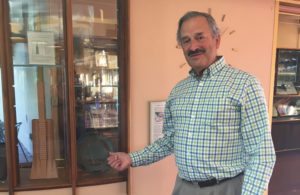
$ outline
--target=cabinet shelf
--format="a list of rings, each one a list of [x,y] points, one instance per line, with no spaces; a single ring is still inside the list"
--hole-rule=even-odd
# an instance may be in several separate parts
[[[120,87],[117,85],[101,85],[101,87]]]
[[[296,73],[294,72],[279,72],[278,75],[283,76],[296,76]]]
[[[120,87],[118,85],[114,84],[102,84],[99,86],[96,87]],[[80,84],[75,84],[76,89],[77,88],[88,87],[94,87],[92,85],[90,86],[91,85],[83,86]]]
[[[273,117],[272,120],[273,123],[278,123],[293,122],[300,122],[300,116],[284,116],[280,117]]]
[[[85,129],[93,131],[104,130],[112,130],[118,128],[118,126],[116,125],[105,125],[107,126],[97,127],[90,127]]]
[[[107,43],[105,44],[110,43],[112,45],[113,43],[116,47],[117,45],[117,37],[112,37],[114,36],[109,37],[103,36],[93,36],[91,39],[93,42],[92,46],[101,45],[99,44]],[[28,41],[27,39],[27,35],[23,34],[19,33],[21,34],[13,34],[13,36],[10,36],[10,40],[11,39],[13,43],[17,43],[19,42],[24,43]],[[92,45],[86,45],[87,47]]]
[[[299,93],[297,94],[289,94],[291,95],[283,94],[278,94],[274,95],[274,98],[300,98],[300,94]]]
[[[300,146],[299,148],[287,149],[277,150],[276,152],[277,154],[289,152],[300,152]]]
[[[13,67],[29,67],[27,68],[32,67],[40,67],[51,68],[55,67],[58,68],[62,68],[65,66],[61,65],[50,65],[36,64],[13,64]]]
[[[102,66],[96,67],[98,66],[93,66],[91,67],[87,65],[76,65],[75,68],[76,71],[80,72],[84,72],[97,71],[105,70],[114,71],[118,71],[118,68],[100,67]]]
[[[12,42],[13,43],[26,43],[27,41],[27,37],[24,35],[19,35],[17,36],[11,36],[10,38]]]
[[[95,101],[97,100],[86,101],[82,100],[78,100],[77,103],[82,104],[98,104],[96,103],[105,104],[116,104],[117,102],[117,100],[99,100]]]

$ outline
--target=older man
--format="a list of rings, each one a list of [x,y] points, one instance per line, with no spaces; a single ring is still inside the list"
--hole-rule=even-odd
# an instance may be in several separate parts
[[[269,129],[267,109],[262,89],[256,78],[242,71],[229,66],[223,57],[216,54],[221,40],[219,30],[214,20],[209,14],[193,11],[185,14],[178,22],[177,40],[191,69],[188,77],[177,84],[173,89],[166,103],[164,125],[163,130],[164,136],[152,144],[139,151],[130,153],[111,153],[107,162],[114,168],[120,171],[124,170],[131,166],[135,167],[153,163],[173,153],[175,154],[178,175],[172,195],[261,195],[267,187],[275,161],[275,153]]]

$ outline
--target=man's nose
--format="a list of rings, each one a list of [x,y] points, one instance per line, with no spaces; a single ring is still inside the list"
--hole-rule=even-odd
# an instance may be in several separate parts
[[[197,40],[193,39],[192,38],[190,46],[190,50],[194,51],[195,50],[199,48],[199,42]]]

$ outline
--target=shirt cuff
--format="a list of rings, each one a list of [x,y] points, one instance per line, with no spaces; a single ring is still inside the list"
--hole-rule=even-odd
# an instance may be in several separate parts
[[[131,166],[131,167],[135,167],[140,166],[140,165],[142,161],[141,155],[140,152],[131,152],[133,153],[129,153],[129,155],[132,161]]]

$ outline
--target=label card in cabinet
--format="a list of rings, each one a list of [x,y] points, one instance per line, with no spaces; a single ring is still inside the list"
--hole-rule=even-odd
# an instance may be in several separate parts
[[[54,33],[50,32],[29,32],[27,33],[28,37],[28,44],[29,60],[29,64],[42,65],[55,65],[55,56]]]

